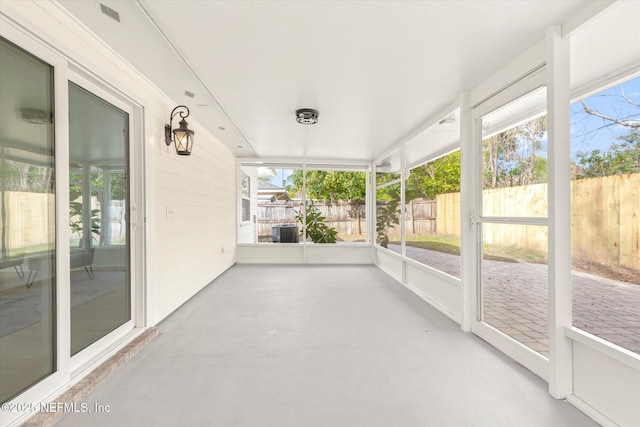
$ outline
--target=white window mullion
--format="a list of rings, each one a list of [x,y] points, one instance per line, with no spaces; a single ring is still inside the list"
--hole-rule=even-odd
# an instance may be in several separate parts
[[[548,86],[547,95],[548,117],[548,196],[549,236],[548,240],[549,280],[548,296],[549,306],[549,392],[556,398],[562,398],[572,393],[573,382],[572,371],[572,342],[564,333],[564,329],[572,326],[571,244],[571,200],[570,173],[570,115],[569,40],[561,36],[561,26],[556,26],[549,29],[546,34]]]

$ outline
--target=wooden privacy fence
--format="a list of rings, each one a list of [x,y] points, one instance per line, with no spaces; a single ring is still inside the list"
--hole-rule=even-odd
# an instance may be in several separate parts
[[[314,205],[327,220],[325,222],[328,226],[333,228],[337,231],[338,235],[363,235],[366,231],[366,211],[364,203],[350,203],[346,201],[339,201],[335,202],[325,201],[315,201]],[[300,210],[301,206],[300,202],[290,202],[275,202],[271,203],[261,202],[258,203],[258,235],[262,237],[272,236],[272,225],[283,224],[292,224],[297,223],[295,216]]]
[[[618,264],[640,270],[640,173],[615,176],[577,180],[572,181],[572,248],[573,256],[611,264]]]
[[[640,269],[640,173],[576,180],[571,180],[571,197],[572,257]],[[483,190],[483,207],[485,215],[516,216],[532,217],[547,216],[547,184],[537,184],[526,186]],[[483,236],[486,243],[504,246],[514,246],[519,248],[546,251],[548,238],[547,227],[504,225],[489,225],[484,225]],[[460,237],[460,193],[451,193],[436,196],[437,209],[436,232]]]

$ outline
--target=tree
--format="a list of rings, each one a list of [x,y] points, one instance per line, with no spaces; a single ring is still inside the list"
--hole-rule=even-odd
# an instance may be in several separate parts
[[[331,204],[335,204],[339,200],[348,201],[350,206],[348,212],[349,217],[356,219],[359,227],[361,223],[361,219],[365,217],[366,183],[366,173],[353,171],[336,171],[308,170],[306,173],[306,195],[307,199],[328,201]],[[286,179],[290,182],[287,186],[287,191],[290,195],[301,194],[303,187],[303,170],[296,170]],[[358,228],[358,233],[362,235],[362,230]],[[326,220],[323,216],[322,222]]]
[[[425,164],[412,169],[410,174],[406,182],[405,202],[422,197],[433,199],[436,195],[441,194],[460,191],[460,149],[447,155]]]
[[[607,151],[597,149],[587,152],[578,152],[576,155],[576,162],[577,166],[575,174],[576,179],[598,177],[636,173],[640,173],[640,131],[632,129],[629,133],[618,138],[623,142],[617,143],[613,143]]]
[[[483,174],[483,188],[495,188],[516,186],[547,182],[547,163],[543,143],[546,137],[546,131],[547,123],[546,116],[540,116],[485,139],[483,143],[483,149],[482,153],[484,169]]]
[[[601,119],[601,126],[595,129],[590,129],[579,136],[585,136],[595,133],[601,129],[613,126],[622,129],[626,129],[627,133],[616,136],[613,140],[621,142],[613,142],[607,150],[595,149],[588,151],[578,151],[575,156],[574,176],[576,179],[635,173],[640,173],[640,119],[640,102],[633,99],[625,93],[624,84],[619,87],[620,94],[606,93],[595,96],[602,98],[607,97],[614,100],[613,107],[606,108],[601,105],[599,110],[595,107],[589,106],[586,100],[579,102],[584,114]]]
[[[306,174],[306,192],[307,198],[318,200],[327,200],[333,203],[337,200],[362,201],[366,199],[366,172],[308,170]],[[290,183],[287,187],[287,191],[292,195],[302,192],[303,184],[303,170],[295,170],[288,179]]]

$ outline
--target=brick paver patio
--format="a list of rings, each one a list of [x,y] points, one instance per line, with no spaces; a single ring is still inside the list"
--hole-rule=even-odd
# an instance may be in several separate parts
[[[548,270],[547,265],[484,260],[483,265],[483,284],[484,320],[490,325],[529,347],[548,356],[548,301],[547,296]],[[573,271],[573,326],[640,354],[640,284],[629,284],[586,273]],[[460,278],[460,256],[407,246],[406,250],[408,257]],[[399,252],[401,248],[397,245],[389,245],[389,249]]]

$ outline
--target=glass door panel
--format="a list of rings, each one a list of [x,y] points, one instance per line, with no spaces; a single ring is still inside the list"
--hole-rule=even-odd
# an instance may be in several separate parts
[[[129,205],[128,170],[129,135],[129,118],[128,114],[93,94],[70,82],[69,89],[70,142],[70,222],[72,241],[70,257],[71,297],[71,355],[75,354],[130,320],[131,314],[130,259],[129,226],[126,213]]]
[[[55,330],[56,258],[55,235],[55,185],[53,68],[0,37],[0,156],[0,401],[5,402],[55,371]]]

